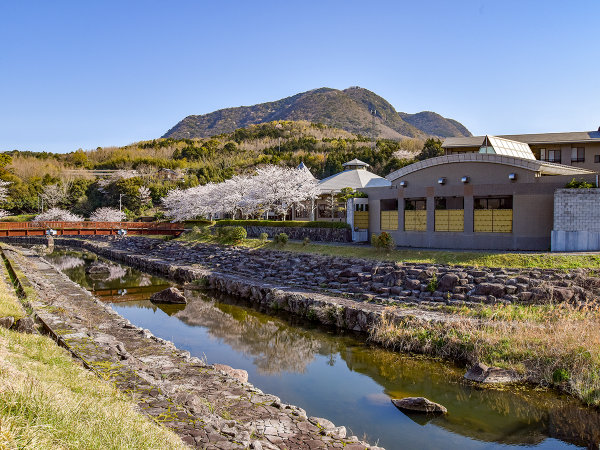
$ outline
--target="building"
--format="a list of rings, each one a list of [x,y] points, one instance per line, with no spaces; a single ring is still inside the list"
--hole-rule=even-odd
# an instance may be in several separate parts
[[[582,168],[596,172],[600,172],[600,127],[598,131],[554,133],[510,135],[496,136],[502,138],[528,145],[538,160]],[[474,136],[472,137],[453,137],[445,139],[443,146],[447,155],[479,152],[487,136]]]
[[[550,250],[554,215],[554,193],[575,178],[595,183],[599,168],[600,136],[598,132],[580,133],[553,133],[541,135],[489,136],[462,138],[447,138],[443,145],[447,155],[422,161],[407,166],[388,175],[389,186],[361,188],[368,196],[368,228],[370,233],[389,232],[399,246],[465,249]],[[360,215],[354,215],[354,226],[358,227]],[[553,161],[540,160],[536,153],[548,159],[552,157]]]
[[[346,221],[347,217],[346,212],[346,204],[335,197],[345,188],[350,188],[355,190],[378,187],[388,187],[391,185],[390,181],[367,170],[370,165],[357,159],[343,163],[344,170],[318,182],[318,188],[320,193],[319,197],[316,201],[316,220],[342,221]]]

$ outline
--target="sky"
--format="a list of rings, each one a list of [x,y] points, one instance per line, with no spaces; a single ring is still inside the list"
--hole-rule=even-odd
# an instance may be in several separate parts
[[[600,1],[509,0],[365,1],[304,0],[300,1],[138,1],[132,0],[60,1],[0,0],[0,151],[18,150],[64,152],[130,143],[159,137],[187,115],[208,113],[218,109],[271,101],[319,87],[343,89],[352,86],[364,87],[387,99],[398,111],[413,113],[428,109],[462,122],[473,134],[504,134],[596,130],[600,125]]]

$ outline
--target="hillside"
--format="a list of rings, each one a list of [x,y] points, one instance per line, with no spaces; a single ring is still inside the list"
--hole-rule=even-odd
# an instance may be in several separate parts
[[[394,107],[385,99],[366,89],[358,87],[352,87],[344,90],[321,88],[297,94],[280,100],[249,106],[245,106],[223,109],[208,114],[188,116],[168,131],[163,137],[179,139],[203,138],[230,132],[250,125],[282,120],[320,123],[356,134],[379,139],[426,138],[430,136],[444,137],[472,135],[461,123],[432,112],[423,112],[415,114],[398,113]]]

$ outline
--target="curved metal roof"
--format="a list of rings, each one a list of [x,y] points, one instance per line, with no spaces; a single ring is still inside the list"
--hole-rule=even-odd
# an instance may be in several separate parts
[[[594,172],[585,169],[553,163],[510,156],[494,154],[468,153],[447,155],[428,159],[410,165],[391,173],[386,176],[388,180],[392,181],[412,173],[426,168],[445,164],[469,162],[491,163],[511,166],[537,172],[543,175],[578,175],[593,174]]]

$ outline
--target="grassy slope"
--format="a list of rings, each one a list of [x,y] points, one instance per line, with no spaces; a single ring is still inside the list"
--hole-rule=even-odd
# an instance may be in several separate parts
[[[187,449],[176,435],[137,412],[135,404],[111,385],[100,380],[91,373],[76,364],[67,352],[47,337],[20,333],[0,328],[0,449],[20,448],[117,449],[127,448],[146,449]],[[0,279],[0,311],[19,311],[19,306],[15,296],[5,282]],[[1,270],[5,272],[3,264]]]

